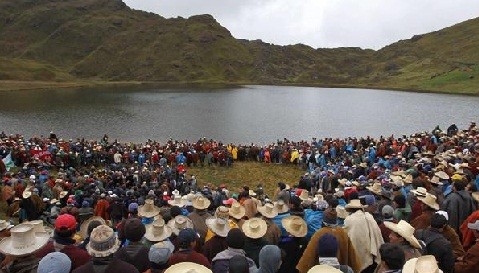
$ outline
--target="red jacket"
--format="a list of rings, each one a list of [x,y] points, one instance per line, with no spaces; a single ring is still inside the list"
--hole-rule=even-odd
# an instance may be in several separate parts
[[[169,267],[170,266],[178,263],[185,262],[191,262],[195,263],[200,264],[208,268],[211,268],[211,265],[207,258],[204,255],[193,250],[181,250],[179,251],[174,253],[170,258],[168,262]]]
[[[74,245],[65,245],[61,251],[59,251],[65,254],[70,258],[72,262],[72,266],[71,271],[87,263],[91,260],[91,256],[88,253],[88,252]],[[46,246],[39,250],[36,254],[37,257],[41,259],[49,253],[55,252],[54,243],[53,241],[50,241]]]

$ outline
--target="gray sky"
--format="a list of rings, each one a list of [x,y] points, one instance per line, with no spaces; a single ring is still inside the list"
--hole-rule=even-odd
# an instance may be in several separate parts
[[[132,8],[154,12],[167,18],[180,16],[185,17],[201,14],[212,14],[220,24],[229,29],[234,37],[253,40],[260,39],[266,42],[282,45],[301,43],[309,45],[315,48],[349,46],[378,49],[401,39],[408,39],[414,35],[434,31],[479,16],[479,1],[475,0],[123,0]]]

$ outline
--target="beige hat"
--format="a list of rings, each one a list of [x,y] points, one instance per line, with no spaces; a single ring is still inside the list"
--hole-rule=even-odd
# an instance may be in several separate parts
[[[432,255],[426,255],[418,258],[414,258],[409,260],[404,264],[402,272],[405,273],[442,273],[443,271],[439,269],[438,264],[434,256]]]
[[[211,218],[206,219],[206,224],[210,230],[218,236],[226,238],[230,229],[230,227],[229,223],[227,219],[214,217],[209,217]]]
[[[150,199],[146,199],[148,200],[145,200],[145,204],[143,206],[139,206],[138,211],[138,215],[142,217],[151,218],[159,214],[160,213],[160,209],[154,205],[154,200]]]
[[[407,184],[411,184],[413,182],[413,178],[412,175],[407,175],[403,180],[404,183]]]
[[[266,233],[267,229],[267,225],[266,221],[260,218],[255,217],[245,221],[243,225],[242,224],[242,229],[246,236],[253,239],[257,239],[263,237]]]
[[[88,228],[89,224],[93,221],[99,221],[103,226],[104,224],[105,226],[106,222],[102,217],[98,216],[93,216],[83,221],[83,222],[80,227],[80,229],[79,233],[82,238],[85,239],[88,237]]]
[[[62,199],[68,194],[68,191],[61,191],[59,195],[59,198]]]
[[[50,235],[46,233],[35,233],[34,226],[27,224],[20,224],[10,229],[11,236],[3,239],[0,243],[0,252],[4,254],[9,255],[16,257],[26,256],[35,252],[42,248],[50,240]]]
[[[256,192],[252,191],[254,190],[249,190],[248,194],[250,195],[248,196],[253,196],[251,197],[257,196]]]
[[[381,183],[377,182],[375,182],[372,187],[370,186],[366,187],[368,190],[377,195],[380,195],[382,190],[382,186]]]
[[[55,204],[61,202],[57,199],[54,198],[50,200],[50,204]]]
[[[366,168],[368,167],[367,163],[363,162],[359,164],[359,167]]]
[[[348,216],[349,216],[349,214],[346,210],[344,206],[338,206],[340,205],[336,206],[336,211],[338,219],[339,218],[344,219]]]
[[[101,225],[95,228],[94,228],[90,236],[90,240],[86,247],[87,252],[93,257],[105,257],[109,256],[117,251],[120,247],[121,243],[118,239],[113,229],[105,225]]]
[[[285,213],[289,211],[289,207],[288,206],[284,201],[280,199],[276,202],[274,204],[279,214],[280,213]]]
[[[353,199],[344,207],[347,209],[363,209],[367,207],[367,205],[362,205],[359,199]]]
[[[394,222],[389,222],[385,221],[384,223],[387,228],[398,234],[411,244],[414,248],[420,249],[421,247],[420,243],[418,241],[415,237],[414,235],[415,229],[410,224],[403,220],[401,220],[398,224],[392,223]]]
[[[267,218],[271,219],[277,216],[278,214],[278,212],[276,208],[273,204],[269,203],[268,203],[263,206],[257,208],[258,212],[260,212],[261,215]]]
[[[450,178],[448,174],[443,171],[438,171],[440,172],[436,172],[434,175],[443,180],[446,180]]]
[[[210,205],[211,204],[210,200],[206,198],[203,196],[198,196],[192,201],[192,205],[195,209],[202,210],[207,209]]]
[[[283,218],[281,221],[282,225],[286,230],[289,233],[295,237],[305,237],[308,231],[307,224],[304,220],[304,219],[298,216],[290,216]]]
[[[415,196],[421,197],[425,197],[427,193],[427,192],[426,188],[423,187],[419,187],[415,190],[411,190],[411,192],[413,192]]]
[[[174,199],[172,200],[168,200],[168,204],[172,206],[184,207],[186,203],[185,204],[185,200],[184,200],[181,195],[174,195]]]
[[[472,196],[475,201],[478,202],[479,202],[479,192],[472,192]]]
[[[150,224],[145,225],[146,229],[146,231],[144,237],[148,240],[152,242],[158,242],[162,241],[171,236],[172,232],[172,231],[171,227],[167,226],[163,218],[160,218],[155,220]]]
[[[419,200],[428,206],[436,210],[439,210],[439,205],[437,202],[437,197],[431,194],[428,193],[427,192],[425,197],[421,196],[416,197],[419,199],[417,200]]]
[[[176,235],[178,235],[181,230],[187,228],[194,228],[194,225],[192,221],[187,217],[182,215],[178,215],[173,219],[170,220],[167,225],[171,228],[172,232]]]
[[[442,184],[444,183],[440,182],[440,178],[437,176],[433,176],[430,180],[431,183],[433,184],[440,185],[444,185]]]
[[[206,267],[202,265],[190,262],[182,262],[177,264],[176,264],[169,267],[164,273],[212,273],[212,271]]]
[[[245,208],[238,202],[233,202],[230,209],[229,210],[229,215],[234,218],[239,220],[240,219],[244,217],[246,212]]]
[[[307,190],[303,189],[301,192],[300,196],[299,197],[300,200],[305,201],[310,200],[309,194]]]
[[[28,190],[24,190],[26,191],[23,191],[22,196],[24,199],[28,199],[30,196],[31,198],[32,192]]]
[[[342,273],[342,271],[333,267],[329,265],[315,265],[315,266],[310,269],[309,269],[307,273]]]
[[[7,222],[6,220],[0,220],[0,231],[2,231],[6,229],[10,229],[11,228],[15,226],[9,223],[11,222]]]
[[[392,182],[392,183],[398,187],[400,187],[404,186],[403,178],[400,176],[391,175],[390,178]]]
[[[35,233],[47,233],[51,234],[53,230],[51,228],[47,231],[45,228],[44,224],[42,220],[36,220],[32,221],[24,222],[24,224],[27,224],[32,225]]]
[[[215,216],[219,218],[228,219],[229,219],[229,208],[224,206],[219,206],[215,211]]]

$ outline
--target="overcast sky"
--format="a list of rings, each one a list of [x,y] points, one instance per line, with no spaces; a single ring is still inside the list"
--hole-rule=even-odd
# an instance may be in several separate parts
[[[260,39],[266,42],[282,45],[301,43],[309,45],[315,48],[349,46],[378,49],[401,39],[410,38],[414,35],[434,31],[479,16],[479,1],[475,0],[124,0],[130,7],[153,12],[168,18],[180,16],[185,17],[201,14],[212,14],[220,24],[229,29],[234,37],[253,40]]]

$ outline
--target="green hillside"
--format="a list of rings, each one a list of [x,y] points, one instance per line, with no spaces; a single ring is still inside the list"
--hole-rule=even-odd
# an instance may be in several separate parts
[[[304,45],[278,46],[262,42],[236,39],[210,15],[201,15],[184,18],[167,19],[155,14],[131,9],[119,0],[0,0],[0,80],[23,81],[85,82],[90,81],[133,81],[195,83],[239,83],[335,86],[348,86],[453,92],[478,94],[479,32],[479,19],[472,20],[432,33],[397,42],[377,51],[354,48],[316,49]]]

